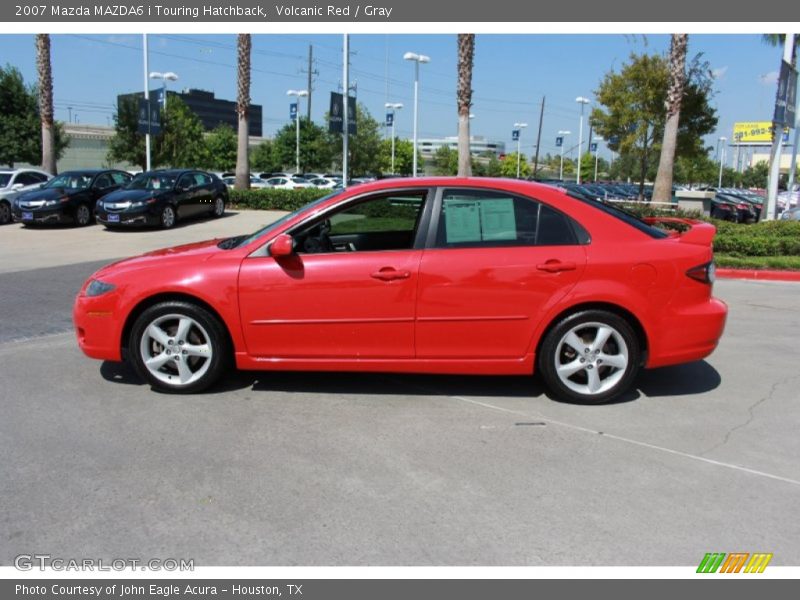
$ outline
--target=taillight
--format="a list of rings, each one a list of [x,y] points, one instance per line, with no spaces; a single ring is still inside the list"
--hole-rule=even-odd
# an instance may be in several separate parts
[[[691,268],[686,271],[686,275],[691,278],[702,283],[709,284],[713,284],[715,280],[715,265],[713,261]]]

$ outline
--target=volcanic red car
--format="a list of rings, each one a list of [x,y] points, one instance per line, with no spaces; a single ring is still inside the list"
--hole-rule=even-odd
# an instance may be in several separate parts
[[[455,178],[421,178],[379,181],[341,191],[311,203],[251,235],[207,241],[153,252],[103,267],[86,282],[75,301],[74,318],[80,348],[90,357],[114,361],[127,358],[155,389],[195,393],[208,387],[235,364],[240,369],[530,375],[537,368],[555,398],[593,403],[611,400],[631,386],[638,370],[699,360],[714,351],[724,327],[728,307],[712,296],[714,227],[697,221],[679,221],[684,231],[671,233],[600,202],[572,196],[554,187],[514,180]]]

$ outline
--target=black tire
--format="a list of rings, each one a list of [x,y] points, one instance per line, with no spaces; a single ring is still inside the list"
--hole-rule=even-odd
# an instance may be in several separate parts
[[[135,321],[128,342],[128,354],[137,373],[155,389],[167,392],[187,394],[201,392],[215,383],[232,365],[232,352],[226,329],[219,319],[205,309],[189,302],[170,301],[160,303],[146,309]],[[185,339],[180,339],[180,324],[185,318],[193,323],[184,330]],[[160,330],[158,337],[166,333],[162,344],[153,337],[151,325]],[[194,353],[206,344],[210,350],[210,357]],[[155,362],[150,368],[144,362],[154,358]],[[183,372],[192,374],[182,383]]]
[[[4,225],[13,221],[12,216],[11,207],[9,203],[5,201],[0,201],[0,225]]]
[[[177,211],[170,205],[166,205],[162,210],[160,214],[159,221],[160,227],[164,229],[169,229],[173,227],[177,221]]]
[[[212,208],[212,216],[215,218],[220,218],[224,215],[225,211],[225,202],[223,196],[217,196],[214,201]]]
[[[75,210],[74,219],[77,226],[83,227],[87,226],[91,223],[92,219],[92,213],[88,206],[88,205],[81,203]]]
[[[538,360],[539,369],[548,388],[557,399],[580,404],[601,404],[614,400],[630,388],[641,366],[642,351],[638,337],[631,325],[626,319],[612,312],[595,309],[582,311],[566,316],[549,329],[541,345]],[[571,332],[576,336],[573,340],[582,348],[575,348],[565,340]],[[604,341],[599,340],[601,327],[612,332]],[[562,373],[557,370],[560,365]],[[597,388],[591,391],[593,385]]]

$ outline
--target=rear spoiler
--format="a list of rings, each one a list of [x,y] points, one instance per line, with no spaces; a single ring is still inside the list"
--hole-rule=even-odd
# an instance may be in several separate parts
[[[666,224],[672,230],[670,233],[671,237],[679,237],[680,242],[704,246],[711,246],[716,232],[716,227],[709,223],[695,219],[675,217],[646,217],[642,220],[651,225],[655,225],[658,223]]]

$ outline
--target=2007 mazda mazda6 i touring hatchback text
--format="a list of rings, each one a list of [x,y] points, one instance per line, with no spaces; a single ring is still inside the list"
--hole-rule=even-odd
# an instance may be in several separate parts
[[[341,191],[313,202],[250,235],[208,241],[156,251],[101,268],[83,285],[74,305],[74,321],[80,347],[90,357],[113,361],[130,360],[139,374],[156,389],[195,393],[208,387],[232,367],[261,370],[356,371],[460,374],[531,374],[537,369],[554,397],[575,402],[597,403],[612,400],[631,386],[638,370],[699,360],[714,351],[724,327],[728,307],[712,296],[714,226],[697,221],[673,219],[670,231],[659,227],[658,219],[640,220],[607,204],[568,194],[554,187],[513,180],[457,178],[423,178],[411,180],[385,180]]]

